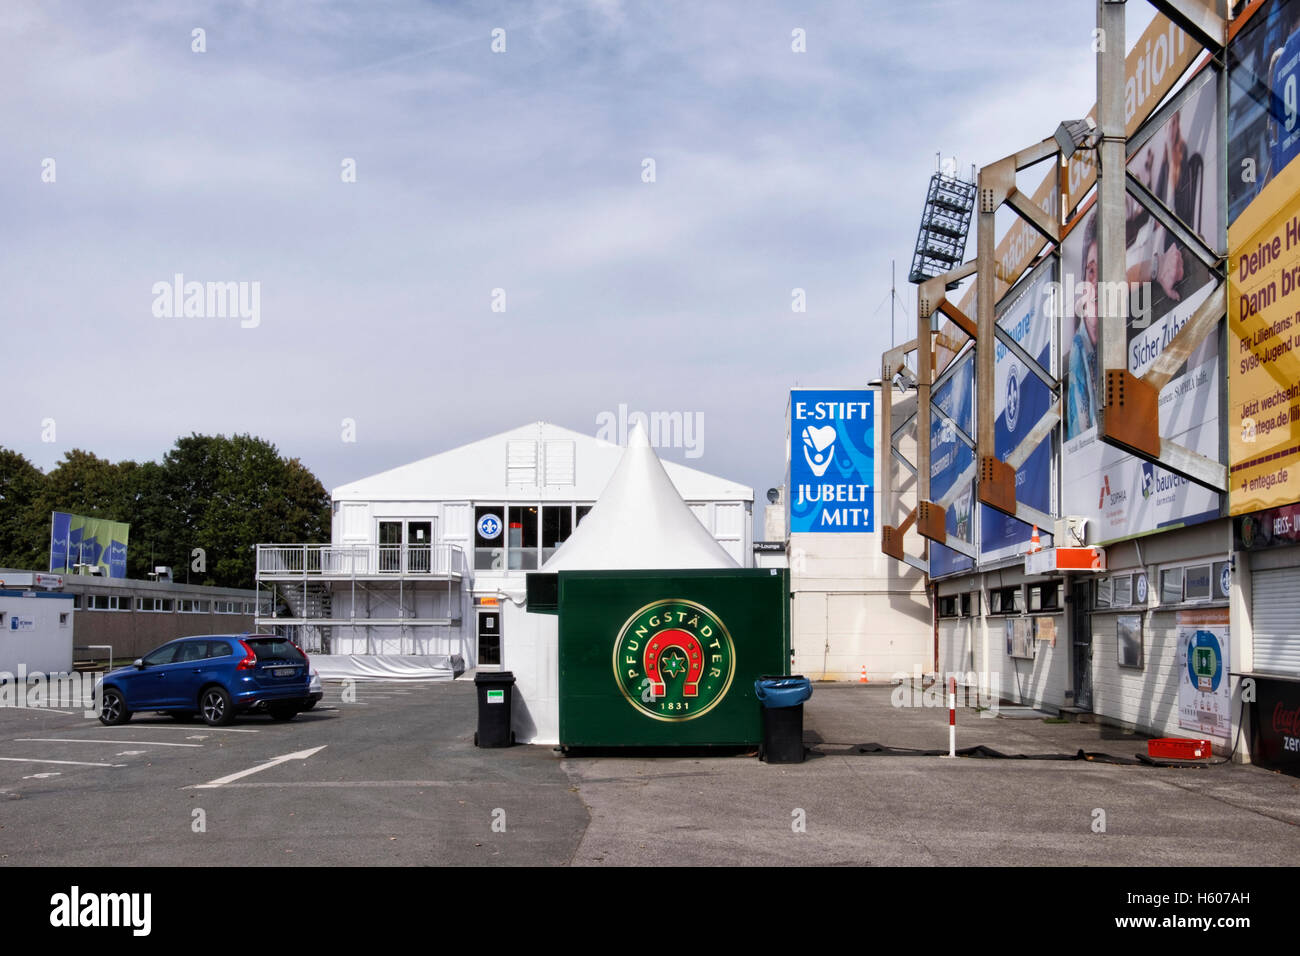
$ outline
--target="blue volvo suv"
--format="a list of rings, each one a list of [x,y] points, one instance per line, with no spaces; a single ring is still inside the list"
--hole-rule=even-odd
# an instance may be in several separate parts
[[[163,645],[130,664],[105,674],[100,685],[100,721],[111,726],[128,722],[133,712],[164,712],[179,720],[192,719],[196,714],[213,727],[231,723],[237,714],[253,711],[264,712],[277,720],[290,720],[313,702],[309,661],[305,653],[288,639],[270,634],[188,636]]]

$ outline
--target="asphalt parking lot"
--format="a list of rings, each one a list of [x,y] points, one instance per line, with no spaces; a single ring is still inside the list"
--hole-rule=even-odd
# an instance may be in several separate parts
[[[1155,768],[1073,760],[1003,760],[863,753],[863,745],[926,749],[947,747],[947,711],[891,707],[889,687],[820,684],[806,709],[805,738],[814,751],[803,765],[766,765],[749,756],[562,756],[547,746],[478,751],[473,745],[475,687],[463,680],[437,684],[362,683],[346,704],[332,683],[319,707],[287,724],[249,716],[224,729],[143,714],[114,729],[74,712],[0,707],[0,865],[564,865],[803,864],[1291,865],[1300,855],[1300,780],[1251,767]],[[982,743],[1008,754],[1074,754],[1078,749],[1129,757],[1143,748],[1144,738],[1096,725],[980,718],[971,710],[959,715],[959,747]]]

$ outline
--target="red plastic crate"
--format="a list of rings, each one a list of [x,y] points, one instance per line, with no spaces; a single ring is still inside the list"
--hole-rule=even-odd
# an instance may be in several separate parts
[[[1212,756],[1211,740],[1205,739],[1159,738],[1148,741],[1148,753],[1150,757],[1161,759],[1206,759]]]

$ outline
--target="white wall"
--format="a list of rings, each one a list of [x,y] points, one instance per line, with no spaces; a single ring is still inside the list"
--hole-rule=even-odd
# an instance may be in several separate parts
[[[528,613],[523,608],[506,599],[502,605],[503,668],[512,672],[516,680],[512,714],[512,726],[518,743],[559,745],[558,615]]]

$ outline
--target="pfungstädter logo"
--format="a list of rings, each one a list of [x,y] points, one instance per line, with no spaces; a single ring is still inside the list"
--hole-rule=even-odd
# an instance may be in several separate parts
[[[613,666],[616,680],[629,703],[646,716],[664,721],[685,721],[704,715],[722,701],[731,685],[735,669],[735,651],[731,636],[720,618],[703,605],[688,600],[668,599],[649,603],[629,617],[618,634],[613,650]]]

